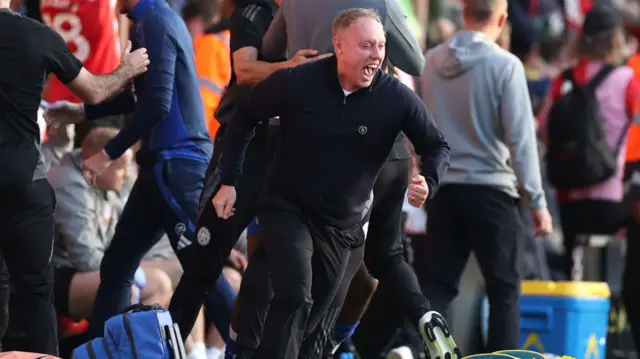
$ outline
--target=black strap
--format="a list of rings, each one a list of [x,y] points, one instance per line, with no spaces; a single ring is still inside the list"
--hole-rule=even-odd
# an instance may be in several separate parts
[[[624,140],[632,123],[636,120],[636,118],[640,117],[640,113],[639,113],[635,115],[637,116],[632,117],[628,117],[627,123],[626,124],[623,128],[620,134],[615,147],[614,149],[616,157],[616,159],[622,146]]]
[[[607,64],[602,67],[598,72],[585,86],[591,91],[595,91],[602,82],[616,67],[612,65]],[[629,118],[626,124],[623,128],[614,148],[614,153],[617,159],[618,155],[626,135],[630,126],[634,122],[634,118]],[[569,81],[575,86],[577,86],[573,78],[573,74],[574,68],[563,71],[563,78],[568,81]]]
[[[138,312],[151,311],[162,310],[162,307],[158,304],[147,305],[138,303],[130,306],[125,309],[122,313],[130,313],[128,312],[134,313]]]
[[[610,65],[604,65],[592,79],[587,83],[586,87],[590,89],[591,91],[595,91],[606,77],[617,67]]]
[[[573,79],[573,74],[574,68],[572,68],[565,70],[563,73],[563,78],[567,81],[571,82],[572,84],[576,84],[575,83]]]
[[[604,65],[598,72],[587,84],[581,87],[587,87],[594,92],[601,83],[616,67],[611,65]],[[575,81],[573,77],[573,73],[576,68],[571,68],[563,71],[563,78],[566,80],[571,82],[574,86],[578,86]]]

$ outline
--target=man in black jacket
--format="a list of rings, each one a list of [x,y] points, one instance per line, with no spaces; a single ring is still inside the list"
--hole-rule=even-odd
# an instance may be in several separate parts
[[[357,271],[339,315],[333,340],[338,344],[353,334],[375,290],[377,283],[373,277],[387,284],[396,295],[402,313],[418,328],[423,326],[424,316],[429,310],[429,303],[423,295],[414,272],[404,259],[401,238],[401,228],[402,208],[410,181],[411,153],[405,137],[400,133],[376,182],[373,193],[373,204],[369,219],[365,257],[365,264]],[[392,65],[413,76],[419,76],[424,68],[425,60],[418,42],[411,30],[397,0],[329,0],[318,3],[311,0],[285,0],[282,4],[263,40],[262,51],[266,58],[281,56],[286,50],[290,53],[298,48],[331,49],[332,30],[331,21],[338,11],[354,7],[374,9],[380,15],[386,36],[387,58]],[[376,342],[380,345],[369,344],[359,349],[364,356],[377,355],[380,349],[385,348],[385,343]],[[256,282],[249,272],[242,287],[247,287]],[[242,293],[239,302],[248,301]],[[430,341],[423,335],[423,340],[426,344]],[[259,299],[254,295],[254,301]]]
[[[213,154],[208,167],[200,200],[198,220],[196,224],[197,245],[203,247],[193,258],[190,266],[186,267],[179,288],[172,300],[172,307],[180,308],[181,317],[180,329],[184,338],[190,332],[206,294],[210,287],[219,277],[230,253],[238,238],[255,214],[256,199],[263,187],[264,181],[273,151],[266,146],[273,136],[267,134],[278,130],[274,126],[270,126],[269,116],[263,116],[246,153],[245,166],[245,174],[239,179],[238,186],[242,190],[237,202],[236,213],[233,219],[225,221],[217,218],[211,199],[220,186],[220,173],[217,169],[219,160],[225,147],[225,134],[230,123],[235,120],[237,103],[248,89],[276,70],[293,66],[313,60],[317,52],[309,50],[302,50],[291,60],[271,63],[265,62],[260,54],[262,39],[273,17],[276,7],[272,0],[235,0],[230,22],[231,37],[230,42],[232,73],[229,85],[216,112],[216,117],[221,123],[216,135]],[[235,333],[225,326],[217,328],[225,339],[234,339]],[[219,315],[232,315],[220,311]]]
[[[237,118],[229,125],[221,168],[222,185],[213,200],[218,216],[224,219],[232,218],[236,195],[235,186],[241,172],[244,153],[256,125],[264,117],[280,116],[282,139],[272,170],[263,204],[258,213],[265,251],[255,252],[254,257],[262,253],[268,256],[269,271],[274,294],[266,321],[260,348],[257,353],[258,358],[297,358],[304,334],[314,330],[337,293],[342,278],[354,275],[344,271],[352,251],[364,245],[364,234],[360,223],[365,206],[378,174],[387,159],[399,133],[403,131],[412,141],[423,162],[421,168],[426,178],[417,175],[413,180],[415,196],[409,201],[418,207],[437,191],[439,177],[447,168],[449,148],[420,99],[409,89],[391,76],[379,70],[385,55],[386,39],[380,18],[373,10],[351,9],[340,13],[333,25],[335,57],[296,68],[276,72],[255,87],[238,108]],[[436,336],[450,336],[441,317],[437,315],[423,323],[433,342],[438,342]],[[432,355],[445,355],[438,347]]]

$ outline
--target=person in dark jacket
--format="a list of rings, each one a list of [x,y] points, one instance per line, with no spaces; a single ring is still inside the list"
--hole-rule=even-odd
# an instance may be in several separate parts
[[[212,152],[212,145],[204,120],[204,116],[194,64],[194,53],[191,36],[180,16],[163,0],[128,0],[122,2],[122,8],[136,23],[133,39],[134,46],[147,46],[151,63],[147,75],[134,81],[135,97],[130,87],[114,98],[94,106],[77,106],[74,119],[92,119],[118,114],[133,113],[133,118],[103,150],[84,161],[85,170],[94,178],[136,142],[141,141],[141,148],[135,156],[141,170],[120,219],[117,230],[101,263],[101,283],[95,301],[90,330],[93,337],[102,336],[105,321],[129,307],[131,282],[144,254],[166,233],[186,272],[189,268],[190,258],[203,248],[196,243],[195,225],[198,212],[199,197],[202,190],[205,171]],[[220,313],[214,317],[218,328],[228,328],[235,292],[224,276],[215,276],[218,280],[207,307]],[[191,320],[183,312],[188,309],[188,302],[174,300],[185,297],[182,293],[189,292],[189,276],[183,276],[170,307],[174,320],[181,326]],[[200,309],[200,304],[196,309],[196,316]],[[183,333],[184,339],[190,333]]]
[[[422,295],[416,275],[404,259],[400,235],[402,208],[410,179],[411,155],[405,136],[401,134],[397,138],[387,162],[383,168],[374,187],[372,211],[369,216],[365,262],[356,274],[341,312],[335,329],[334,344],[338,345],[353,334],[376,288],[376,278],[390,283],[402,304],[403,312],[416,327],[420,327],[422,318],[429,310],[428,300]],[[280,10],[275,16],[263,41],[263,57],[278,57],[286,51],[290,54],[299,48],[333,51],[331,19],[341,10],[354,7],[374,9],[380,16],[386,36],[387,56],[390,64],[410,75],[418,76],[423,72],[425,61],[419,43],[411,31],[400,5],[396,0],[334,0],[318,3],[308,0],[288,0],[282,2]],[[367,346],[363,350],[372,355],[385,344]],[[243,287],[259,284],[249,275]],[[261,300],[254,295],[253,300]],[[312,6],[314,11],[307,11]],[[340,307],[343,303],[335,303]],[[247,313],[248,309],[241,311]]]
[[[47,180],[41,145],[38,118],[39,107],[43,107],[42,96],[43,86],[49,74],[55,74],[75,95],[88,102],[97,103],[117,94],[132,78],[147,71],[149,61],[145,48],[130,53],[131,47],[126,48],[121,65],[111,73],[98,76],[91,74],[69,50],[63,38],[51,28],[10,10],[11,0],[0,0],[0,54],[3,64],[0,68],[0,169],[0,222],[5,234],[0,237],[0,257],[4,258],[0,266],[0,341],[8,325],[8,307],[9,283],[15,288],[15,296],[12,305],[11,324],[16,324],[26,345],[23,349],[58,356],[58,343],[56,313],[53,304],[54,285],[53,266],[51,260],[54,233],[55,193]]]
[[[185,268],[182,281],[172,300],[171,307],[180,313],[180,329],[184,337],[191,330],[207,292],[213,283],[219,278],[228,256],[241,234],[255,214],[256,200],[262,189],[267,171],[273,152],[267,145],[273,137],[267,134],[275,129],[269,117],[264,117],[262,125],[258,127],[248,150],[244,169],[245,173],[238,184],[243,190],[237,204],[236,214],[232,220],[224,221],[217,218],[211,199],[220,186],[220,173],[218,163],[225,147],[225,135],[229,124],[235,120],[236,106],[248,89],[278,69],[290,67],[313,60],[317,52],[301,50],[299,55],[290,60],[271,63],[264,61],[260,54],[262,39],[271,21],[276,4],[269,0],[237,0],[231,18],[230,25],[231,35],[230,44],[232,71],[230,82],[216,111],[215,117],[220,123],[214,142],[215,150],[210,157],[204,180],[204,186],[199,199],[198,218],[195,225],[199,250],[189,266]],[[235,333],[229,330],[229,324],[221,325],[215,324],[225,340],[233,339]],[[230,317],[232,312],[225,309],[225,317]]]
[[[238,109],[238,116],[228,129],[225,153],[220,165],[222,185],[213,200],[218,216],[224,219],[232,218],[236,196],[235,185],[241,173],[243,155],[257,122],[265,116],[280,116],[282,135],[281,142],[258,216],[262,232],[262,243],[249,266],[264,262],[255,260],[258,255],[268,255],[268,270],[274,293],[266,320],[261,343],[256,358],[296,358],[310,353],[300,353],[303,336],[315,330],[333,299],[345,295],[337,292],[342,278],[348,278],[354,274],[344,272],[350,256],[365,243],[360,221],[378,173],[386,161],[399,133],[403,130],[414,144],[423,161],[421,168],[425,176],[417,176],[411,180],[416,193],[409,201],[417,207],[435,194],[440,177],[447,168],[449,148],[430,117],[429,113],[416,95],[392,76],[380,71],[386,49],[382,22],[375,12],[369,9],[349,9],[340,13],[333,24],[335,56],[296,68],[278,71],[256,86]],[[452,339],[440,314],[428,313],[424,325],[433,343],[438,342],[441,334]],[[443,356],[446,349],[435,346],[430,353]]]

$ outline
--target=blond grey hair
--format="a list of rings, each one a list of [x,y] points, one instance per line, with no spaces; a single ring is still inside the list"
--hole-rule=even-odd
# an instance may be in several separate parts
[[[360,8],[350,8],[342,11],[337,15],[333,21],[332,28],[332,37],[336,36],[338,31],[346,29],[356,22],[362,18],[370,18],[376,21],[382,25],[381,19],[377,11],[372,9]]]

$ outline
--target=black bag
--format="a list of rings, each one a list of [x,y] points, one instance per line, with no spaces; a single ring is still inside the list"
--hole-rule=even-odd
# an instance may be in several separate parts
[[[581,188],[600,183],[610,178],[615,174],[617,167],[617,157],[627,130],[628,124],[623,130],[619,137],[614,149],[607,145],[600,107],[595,94],[596,89],[605,78],[614,70],[614,66],[604,66],[586,86],[578,86],[573,79],[572,69],[565,71],[563,75],[564,79],[571,82],[573,86],[572,90],[563,96],[556,102],[552,106],[548,116],[548,143],[546,156],[547,172],[550,183],[557,189],[564,190]]]

